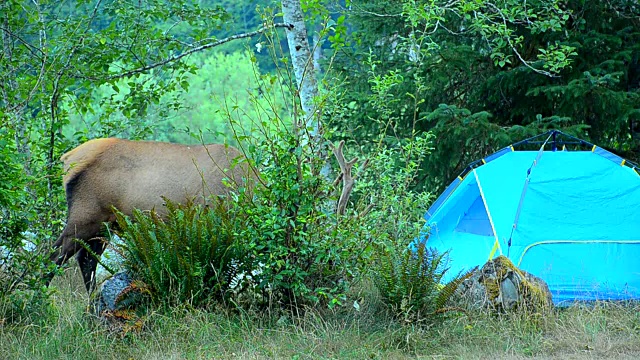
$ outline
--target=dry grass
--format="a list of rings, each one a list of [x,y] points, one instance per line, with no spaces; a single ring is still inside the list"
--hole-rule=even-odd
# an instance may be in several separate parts
[[[144,329],[138,334],[131,333],[124,337],[110,332],[86,314],[87,297],[78,273],[70,269],[66,275],[56,280],[55,285],[61,290],[54,297],[55,316],[39,325],[0,327],[0,359],[293,359],[487,359],[640,359],[640,304],[600,304],[559,309],[543,316],[531,314],[494,315],[481,313],[471,314],[471,318],[452,315],[441,324],[430,326],[398,323],[387,315],[374,292],[369,289],[363,289],[360,311],[347,307],[334,311],[311,309],[301,316],[294,318],[273,314],[232,314],[222,310],[207,312],[178,309],[169,314],[152,313],[147,317]]]

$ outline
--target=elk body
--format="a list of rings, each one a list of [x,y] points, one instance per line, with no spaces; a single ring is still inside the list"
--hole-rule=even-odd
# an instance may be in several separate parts
[[[133,141],[111,138],[90,140],[61,156],[65,172],[63,183],[65,188],[68,211],[67,224],[55,243],[51,259],[59,267],[76,254],[87,291],[91,292],[95,284],[95,273],[98,261],[78,240],[82,241],[99,257],[107,246],[102,236],[105,223],[115,222],[112,206],[127,215],[131,215],[133,210],[156,210],[161,216],[165,215],[163,197],[177,203],[183,203],[190,198],[203,204],[209,196],[227,195],[232,188],[253,177],[241,152],[233,147],[217,144],[191,146],[151,141]]]

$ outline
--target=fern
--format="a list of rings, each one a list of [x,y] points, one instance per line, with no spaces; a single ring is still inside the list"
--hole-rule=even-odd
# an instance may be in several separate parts
[[[435,304],[436,311],[440,311],[444,309],[446,305],[455,294],[460,285],[466,280],[470,278],[478,268],[476,267],[466,272],[461,273],[452,280],[443,286],[439,291]]]
[[[235,236],[240,222],[229,223],[223,206],[219,203],[210,208],[190,203],[179,205],[166,200],[166,216],[161,216],[155,211],[145,213],[135,210],[130,218],[116,211],[116,220],[119,227],[119,235],[123,240],[121,251],[125,259],[125,266],[143,282],[149,285],[153,299],[166,303],[182,303],[187,302],[194,306],[203,306],[209,303],[212,298],[221,299],[225,297],[229,286],[227,278],[218,275],[233,272],[229,269],[233,259],[240,258]]]
[[[385,304],[390,307],[397,317],[401,317],[406,321],[419,321],[432,320],[441,314],[461,283],[471,275],[472,271],[465,273],[460,273],[444,286],[440,285],[441,280],[448,270],[446,266],[447,253],[439,253],[433,249],[427,248],[424,244],[420,244],[417,249],[377,248],[378,267],[374,274],[374,283],[379,291]]]

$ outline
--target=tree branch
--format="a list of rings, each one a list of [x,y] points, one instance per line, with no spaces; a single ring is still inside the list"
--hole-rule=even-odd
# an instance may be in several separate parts
[[[43,51],[39,48],[32,45],[25,40],[17,34],[13,32],[8,28],[1,25],[0,26],[0,31],[2,31],[6,33],[11,37],[15,38],[16,39],[25,46],[33,56],[39,59],[42,59],[45,55]]]
[[[553,74],[550,72],[533,67],[529,62],[524,59],[518,51],[513,43],[508,33],[506,39],[511,49],[515,54],[520,61],[524,66],[537,73],[553,78],[558,76]],[[489,3],[488,6],[492,7],[499,15],[502,19],[505,29],[509,28],[507,27],[507,20],[504,14],[495,4]]]
[[[353,165],[359,160],[357,156],[350,161],[346,161],[343,154],[344,140],[341,140],[337,147],[331,144],[331,148],[337,160],[341,170],[341,173],[333,184],[336,185],[341,178],[343,185],[341,195],[338,202],[336,213],[339,215],[344,215],[346,207],[355,182],[355,178],[352,174]],[[363,169],[368,165],[368,159],[363,166]]]
[[[270,29],[282,27],[286,28],[290,25],[282,23],[277,23],[272,25],[263,27],[255,31],[247,33],[238,34],[206,44],[191,48],[191,49],[181,54],[165,59],[161,61],[117,74],[109,76],[103,79],[112,80],[127,77],[153,69],[179,60],[194,53],[210,48],[215,47],[234,40],[251,37],[262,33]],[[77,76],[77,77],[90,80],[98,80],[102,78],[95,77]]]

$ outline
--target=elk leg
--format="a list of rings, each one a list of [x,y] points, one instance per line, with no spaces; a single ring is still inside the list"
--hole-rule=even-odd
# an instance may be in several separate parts
[[[70,220],[69,220],[62,233],[53,246],[53,251],[49,259],[57,266],[60,266],[67,262],[72,256],[79,252],[82,247],[81,243],[78,241],[85,241],[99,236],[102,226],[102,222],[95,222],[82,224],[78,224]],[[48,286],[55,274],[53,271],[45,275],[46,280],[45,284]]]
[[[105,238],[93,238],[88,241],[87,245],[90,251],[85,248],[81,248],[77,254],[77,260],[82,273],[83,278],[87,292],[91,294],[95,288],[96,282],[95,276],[98,260],[106,248],[107,242]]]

